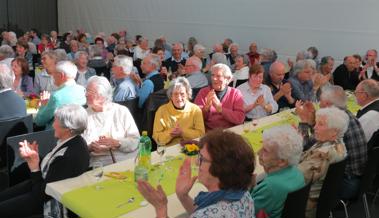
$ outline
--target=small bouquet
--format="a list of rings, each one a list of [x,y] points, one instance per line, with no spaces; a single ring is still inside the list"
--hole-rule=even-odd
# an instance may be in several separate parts
[[[182,153],[186,154],[188,156],[194,156],[198,154],[200,149],[199,150],[198,142],[196,141],[186,141],[181,143],[182,147]]]
[[[33,108],[37,108],[38,106],[39,100],[39,96],[37,95],[38,94],[33,93],[29,94],[26,98],[28,103],[27,107]]]

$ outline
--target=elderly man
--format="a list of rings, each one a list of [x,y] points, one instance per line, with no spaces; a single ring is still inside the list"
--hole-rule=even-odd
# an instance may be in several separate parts
[[[252,42],[249,47],[249,52],[245,54],[249,57],[249,62],[251,67],[254,64],[259,62],[260,56],[258,52],[257,42],[256,44],[256,42]]]
[[[230,69],[227,65],[223,64],[217,64],[211,67],[211,86],[201,89],[197,96],[195,100],[195,104],[199,105],[202,110],[205,123],[207,129],[222,128],[228,128],[243,123],[245,117],[243,97],[240,91],[234,88],[228,86],[228,85],[232,79],[232,74]]]
[[[229,49],[229,53],[227,54],[226,55],[228,63],[228,64],[231,68],[235,63],[235,58],[239,55],[238,51],[239,49],[239,45],[236,43],[232,43],[231,45],[230,43]]]
[[[208,85],[208,80],[204,74],[200,71],[201,69],[202,63],[200,59],[196,56],[193,56],[188,59],[187,60],[185,64],[185,69],[184,67],[187,77],[192,89],[196,88],[200,88],[204,87]]]
[[[319,69],[320,73],[323,75],[328,77],[329,79],[328,83],[329,85],[333,83],[333,77],[332,72],[334,65],[334,58],[330,56],[324,56],[326,57],[322,57],[320,62]]]
[[[280,109],[294,107],[295,99],[292,97],[291,92],[291,84],[286,81],[285,76],[285,66],[282,62],[278,61],[275,61],[270,67],[268,80],[264,83],[270,87],[272,95],[273,95],[274,99],[278,104],[278,111],[280,111]]]
[[[15,53],[14,52],[12,48],[8,45],[4,45],[0,46],[0,64],[6,64],[10,69],[11,67],[11,63],[14,58]]]
[[[145,102],[148,98],[151,93],[158,91],[164,88],[164,82],[162,78],[157,70],[158,69],[160,68],[160,58],[159,56],[154,54],[150,54],[143,59],[141,66],[142,72],[146,75],[145,78],[137,92],[138,96],[139,96],[139,100],[138,104],[139,108],[143,108]]]
[[[379,121],[378,123],[379,117],[379,86],[378,82],[372,79],[368,79],[359,83],[355,91],[356,100],[358,104],[362,107],[357,113],[357,117],[359,120],[365,133],[366,139],[368,142],[369,149],[373,146],[378,146],[378,144],[375,145],[375,143],[379,142]]]
[[[10,69],[7,65],[3,64],[0,63],[0,101],[3,105],[0,108],[0,121],[2,121],[26,116],[26,106],[24,101],[16,92],[12,90],[13,81],[12,74]]]
[[[263,146],[258,153],[260,166],[262,165],[267,176],[252,189],[252,195],[254,202],[256,217],[261,217],[280,218],[284,204],[288,193],[295,191],[301,188],[305,185],[304,181],[304,177],[302,173],[297,167],[302,151],[302,137],[295,129],[288,125],[274,127],[263,132]]]
[[[85,87],[87,84],[88,79],[93,76],[97,74],[96,73],[95,69],[88,67],[88,60],[89,62],[88,53],[85,51],[78,51],[75,55],[75,63],[78,68],[78,73],[75,79],[77,83],[77,84],[81,85]]]
[[[315,100],[315,94],[317,90],[318,89],[315,90],[313,86],[312,77],[313,72],[315,69],[315,62],[312,60],[300,60],[295,64],[293,74],[294,74],[289,80],[290,83],[292,88],[292,97],[296,100],[300,100],[304,101],[308,100],[311,101]]]
[[[371,49],[366,52],[366,58],[365,56],[366,62],[361,71],[359,77],[362,79],[373,79],[377,81],[379,81],[379,63],[377,63],[377,52],[375,49]]]
[[[320,108],[336,107],[345,112],[349,118],[348,128],[343,136],[343,140],[347,151],[347,164],[345,170],[343,183],[341,185],[341,190],[340,197],[343,199],[353,199],[357,193],[360,183],[360,179],[363,174],[364,168],[367,161],[367,146],[364,132],[358,120],[346,107],[347,97],[342,87],[333,85],[323,89],[320,99]],[[305,146],[306,150],[315,143],[316,139],[312,136],[308,137],[308,132],[314,132],[314,125],[313,121],[306,121],[309,123],[300,123],[299,128],[306,137]],[[314,110],[308,111],[309,116],[314,116]],[[298,104],[297,107],[302,106]]]
[[[147,55],[151,53],[149,47],[148,39],[143,37],[141,37],[138,41],[138,45],[135,47],[133,56],[133,60],[135,61],[139,59],[139,60],[143,60]]]
[[[130,74],[135,72],[132,72],[133,67],[133,63],[132,58],[124,55],[119,55],[114,58],[114,61],[112,67],[113,77],[116,79],[115,84],[115,88],[114,92],[113,101],[118,102],[126,101],[129,100],[133,99],[137,97],[137,89],[136,85],[132,79],[131,80]]]
[[[316,112],[315,117],[313,113],[309,113],[309,111],[314,111],[313,105],[310,101],[305,104],[297,107],[296,111],[301,119],[302,120],[315,120],[314,133],[317,142],[311,147],[303,153],[299,163],[299,169],[303,172],[306,183],[312,182],[312,184],[308,200],[306,217],[315,217],[317,203],[322,185],[329,165],[343,160],[347,154],[345,145],[343,141],[343,137],[348,127],[349,119],[348,115],[343,111],[335,107],[322,108]]]
[[[344,90],[354,90],[358,84],[359,82],[359,73],[356,71],[355,66],[355,58],[352,56],[348,56],[344,59],[344,63],[337,67],[333,73],[334,80],[334,84],[337,85],[341,86]]]
[[[183,45],[180,43],[174,43],[172,47],[172,56],[164,61],[163,61],[162,65],[169,71],[170,71],[175,74],[181,74],[183,70],[183,66],[185,65],[186,61],[186,59],[182,57],[183,49]]]
[[[55,71],[51,73],[55,85],[59,88],[50,96],[50,92],[44,91],[40,97],[40,102],[41,106],[39,109],[34,121],[37,126],[45,126],[49,129],[50,128],[54,117],[54,113],[57,108],[63,105],[69,104],[73,104],[84,105],[86,102],[85,93],[85,89],[81,86],[76,84],[75,79],[78,69],[72,62],[68,61],[62,61],[57,64]]]

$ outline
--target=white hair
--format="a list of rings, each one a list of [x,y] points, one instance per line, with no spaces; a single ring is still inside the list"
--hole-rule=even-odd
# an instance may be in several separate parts
[[[147,59],[149,60],[149,64],[156,66],[156,70],[158,70],[160,68],[161,62],[160,57],[158,55],[154,54],[150,54],[147,56],[151,58]]]
[[[346,108],[347,97],[345,93],[345,92],[341,86],[332,85],[330,86],[326,86],[322,88],[322,92],[320,98],[320,99],[325,100],[326,100],[335,106],[335,107],[343,109]]]
[[[87,87],[91,84],[93,83],[96,87],[97,92],[100,96],[104,97],[107,102],[112,102],[113,98],[113,91],[108,79],[102,76],[94,76],[90,77],[87,83]]]
[[[223,53],[217,52],[212,55],[212,60],[217,64],[219,63],[226,64],[228,63],[227,60],[226,56]]]
[[[199,71],[202,69],[202,63],[200,59],[196,56],[193,56],[189,58],[188,57],[187,62],[190,61],[192,64],[196,66],[196,70]]]
[[[128,74],[132,71],[133,67],[133,62],[132,58],[124,55],[117,55],[114,59],[113,66],[117,66],[122,67],[123,71],[124,74]]]
[[[87,127],[87,122],[88,116],[86,111],[82,106],[75,104],[69,104],[59,107],[55,112],[55,119],[57,119],[61,127],[64,128],[70,129],[72,135],[78,135],[84,132],[84,131]]]
[[[328,128],[337,130],[337,139],[342,139],[348,127],[349,120],[349,116],[344,111],[339,109],[335,107],[327,107],[329,108],[325,108],[319,109],[316,113],[316,119],[320,117],[325,117],[326,119],[327,124]]]
[[[173,91],[181,87],[184,87],[186,90],[187,95],[187,99],[191,99],[192,97],[192,89],[190,84],[188,80],[184,77],[177,77],[177,78],[171,81],[169,87],[167,91],[167,95],[170,100],[171,100]]]
[[[0,47],[0,57],[7,58],[13,58],[15,54],[14,51],[11,46],[7,45],[3,45],[1,46]]]
[[[237,51],[239,49],[239,45],[237,43],[234,43],[230,44],[230,45],[228,50],[230,54],[231,48],[232,47],[237,47]]]
[[[70,61],[61,61],[57,63],[56,69],[57,71],[65,74],[66,76],[67,77],[71,79],[75,79],[78,70],[77,66]]]
[[[205,49],[205,47],[204,46],[200,44],[196,44],[193,49],[194,52],[198,52],[206,50]]]
[[[298,165],[303,149],[303,138],[294,128],[289,125],[283,125],[281,126],[277,126],[264,131],[263,134],[263,139],[264,141],[277,146],[277,154],[280,159],[287,160],[289,165]]]
[[[223,74],[224,77],[229,79],[230,80],[231,80],[233,76],[232,77],[232,73],[228,65],[221,63],[217,64],[216,64],[212,66],[210,70],[211,70],[211,72],[215,71],[216,70],[221,70]]]
[[[76,60],[77,60],[81,57],[80,56],[84,55],[88,60],[88,56],[89,56],[87,52],[85,51],[79,51],[75,53],[74,58]]]
[[[11,69],[8,66],[8,65],[0,63],[0,90],[5,89],[11,88],[13,85],[13,78],[11,73]],[[3,107],[5,107],[4,105]]]
[[[295,76],[300,72],[307,68],[313,68],[316,66],[314,65],[313,65],[311,61],[313,61],[314,64],[314,61],[309,59],[307,60],[301,60],[297,61],[295,65],[294,66],[293,71],[293,75]]]

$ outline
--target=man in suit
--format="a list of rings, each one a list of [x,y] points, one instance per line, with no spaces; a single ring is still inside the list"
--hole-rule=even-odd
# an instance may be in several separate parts
[[[86,102],[85,91],[84,87],[76,84],[75,80],[78,70],[76,66],[72,62],[68,61],[62,61],[57,63],[56,70],[52,74],[53,79],[55,84],[58,88],[51,96],[49,92],[44,91],[40,97],[40,102],[41,106],[36,116],[34,121],[37,126],[44,126],[48,129],[50,129],[54,118],[54,113],[57,108],[63,105],[69,104],[73,104],[84,105]]]
[[[18,95],[11,88],[13,84],[13,79],[11,75],[11,71],[9,67],[8,66],[4,64],[0,64],[0,100],[3,104],[0,108],[0,121],[12,119],[26,116],[26,106],[24,100]]]
[[[349,56],[344,58],[344,63],[337,67],[334,72],[333,74],[334,80],[334,84],[337,85],[341,86],[344,90],[354,90],[359,82],[359,77],[358,79],[359,73],[356,71],[355,66],[355,59],[353,56]]]
[[[366,58],[365,56],[366,62],[361,71],[359,77],[362,79],[373,79],[377,81],[379,81],[379,63],[376,62],[377,58],[377,52],[375,49],[371,49],[366,52]]]

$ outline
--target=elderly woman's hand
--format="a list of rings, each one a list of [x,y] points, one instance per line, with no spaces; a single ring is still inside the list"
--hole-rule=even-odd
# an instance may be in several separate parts
[[[301,120],[301,122],[306,123],[310,125],[313,125],[315,122],[315,109],[312,102],[308,102],[310,101],[304,103],[303,101],[296,101],[295,106],[296,107],[295,111]]]
[[[20,155],[27,163],[29,168],[32,172],[40,170],[39,163],[40,162],[38,150],[38,145],[35,140],[33,143],[28,143],[25,139],[24,141],[19,143],[20,147],[19,149]]]
[[[141,180],[137,180],[138,185],[137,187],[139,191],[148,202],[153,205],[156,211],[157,217],[162,217],[166,218],[167,216],[167,204],[168,202],[167,197],[164,191],[161,186],[162,185],[158,185],[157,189],[153,188],[148,182]]]
[[[106,148],[107,151],[110,147],[113,150],[118,149],[120,146],[120,142],[117,140],[110,137],[104,136],[100,136],[98,141],[96,141],[97,144],[104,145],[108,148]]]
[[[170,134],[172,135],[170,136],[176,137],[180,137],[182,135],[183,131],[180,127],[178,123],[177,122],[174,128],[173,128]]]
[[[179,173],[177,177],[176,186],[176,193],[179,198],[186,196],[187,196],[192,187],[195,182],[197,178],[197,176],[192,177],[191,172],[191,160],[192,159],[188,158],[186,159],[185,159],[181,167],[180,168]]]

